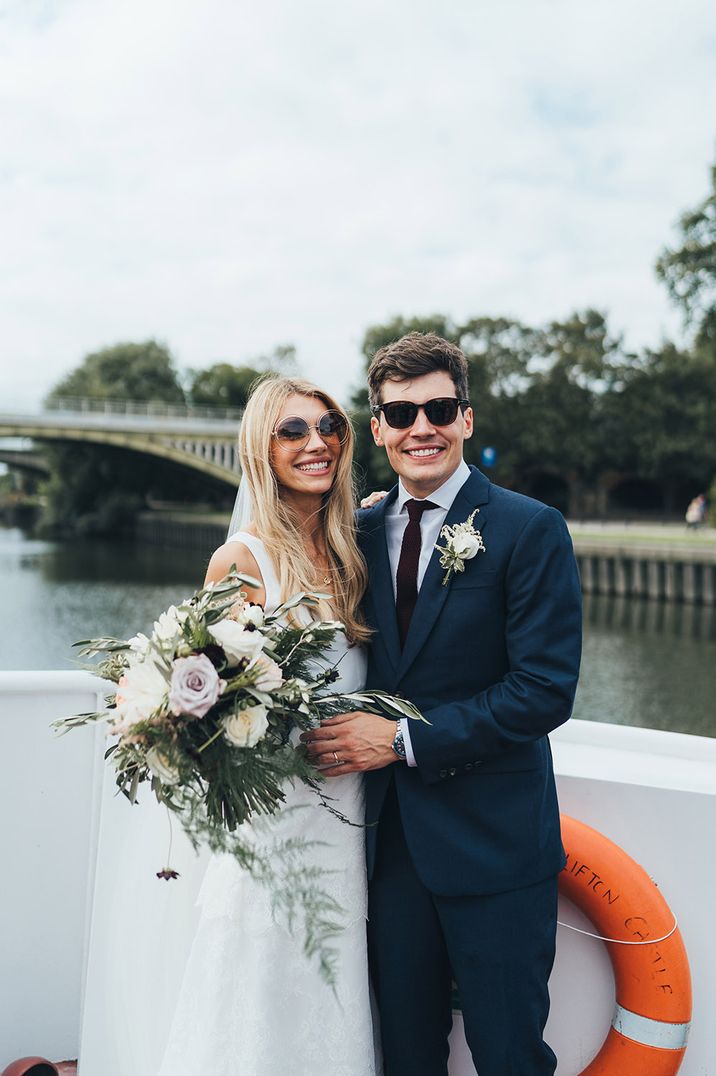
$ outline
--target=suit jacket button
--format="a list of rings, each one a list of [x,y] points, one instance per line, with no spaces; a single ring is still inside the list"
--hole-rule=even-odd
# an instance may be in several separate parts
[[[443,769],[439,771],[439,776],[444,779],[447,775],[447,770]]]
[[[473,767],[473,763],[467,763],[464,768],[466,772],[467,772],[471,771]]]
[[[450,776],[452,776],[456,775],[457,771],[455,768],[450,768],[449,773]]]

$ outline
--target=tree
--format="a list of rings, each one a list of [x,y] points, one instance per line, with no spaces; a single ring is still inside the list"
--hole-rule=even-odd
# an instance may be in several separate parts
[[[248,364],[236,365],[222,361],[202,370],[195,369],[189,372],[189,398],[191,403],[200,406],[216,406],[230,408],[241,408],[245,407],[251,388],[255,381],[269,373],[274,373],[284,376],[297,376],[298,368],[295,346],[289,344],[276,346],[269,354],[258,357]]]
[[[599,473],[610,466],[610,447],[603,435],[603,423],[609,397],[619,388],[634,359],[624,352],[621,339],[610,334],[605,315],[593,309],[575,312],[563,321],[552,321],[534,336],[535,353],[528,386],[524,395],[519,438],[523,471],[536,468],[558,472],[569,479],[575,488],[594,481]]]
[[[61,380],[49,393],[49,399],[60,397],[86,397],[102,399],[157,401],[180,404],[184,402],[184,395],[171,354],[167,348],[152,339],[141,343],[121,343],[87,355],[78,367]]]
[[[679,221],[680,242],[673,248],[665,247],[656,262],[656,273],[663,280],[673,301],[682,308],[686,325],[695,328],[695,348],[708,350],[712,355],[716,354],[716,164],[711,169],[711,191],[703,201],[693,209],[684,212]]]
[[[667,511],[679,511],[687,491],[699,492],[708,488],[716,472],[716,441],[712,433],[716,427],[716,363],[713,358],[698,352],[681,351],[668,342],[659,351],[647,352],[642,366],[631,373],[618,400],[626,456],[635,473],[659,482],[664,489]]]
[[[205,369],[192,371],[189,392],[191,403],[200,406],[218,406],[228,408],[241,408],[245,407],[252,384],[263,375],[261,371],[251,366],[235,366],[228,363],[217,363]]]
[[[469,393],[475,417],[475,429],[472,439],[465,443],[465,460],[480,467],[482,449],[488,445],[498,450],[498,463],[491,476],[502,484],[512,486],[520,466],[517,431],[521,428],[520,401],[529,380],[529,368],[536,349],[537,331],[514,319],[482,316],[470,319],[458,327],[458,342],[468,361],[470,386]]]
[[[631,365],[634,357],[624,353],[622,337],[612,337],[609,331],[605,314],[589,307],[584,313],[575,312],[564,321],[552,321],[535,338],[537,353],[542,361],[540,365],[548,378],[555,379],[564,378],[570,382],[598,392],[621,382],[626,368]]]
[[[536,349],[537,332],[517,321],[503,317],[479,317],[469,320],[458,328],[457,341],[467,358],[470,368],[471,397],[478,404],[483,393],[488,392],[493,395],[514,395],[524,389],[530,363]]]
[[[200,476],[187,475],[185,470],[162,460],[152,460],[125,450],[100,445],[48,444],[44,451],[52,472],[47,486],[47,502],[40,524],[44,529],[75,533],[119,534],[131,529],[135,515],[152,495],[165,499],[213,499],[224,494],[216,485]],[[143,343],[124,343],[87,355],[78,366],[51,390],[48,399],[71,396],[142,401],[159,401],[182,404],[185,399],[171,355],[167,348],[151,340]]]

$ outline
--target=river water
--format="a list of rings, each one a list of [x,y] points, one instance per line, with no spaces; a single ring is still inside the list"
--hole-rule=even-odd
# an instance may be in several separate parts
[[[98,541],[61,543],[29,539],[16,529],[0,527],[0,592],[2,596],[2,630],[0,634],[0,669],[55,669],[76,667],[77,657],[71,642],[108,634],[121,638],[149,628],[154,617],[171,603],[181,600],[201,583],[206,565],[194,552]],[[582,670],[574,717],[710,736],[716,736],[716,608],[589,596],[585,600],[585,637]]]

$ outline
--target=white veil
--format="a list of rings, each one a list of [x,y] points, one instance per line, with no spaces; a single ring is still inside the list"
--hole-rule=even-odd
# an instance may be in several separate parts
[[[236,498],[232,515],[227,534],[227,541],[235,534],[240,531],[245,531],[252,518],[252,504],[249,484],[246,478],[242,475]]]

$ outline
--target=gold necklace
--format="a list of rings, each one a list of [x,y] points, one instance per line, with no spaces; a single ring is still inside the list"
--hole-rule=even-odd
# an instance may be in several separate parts
[[[332,582],[332,573],[330,567],[326,570],[325,568],[321,577],[321,570],[317,563],[314,562],[316,568],[315,577],[323,586],[329,586]]]

